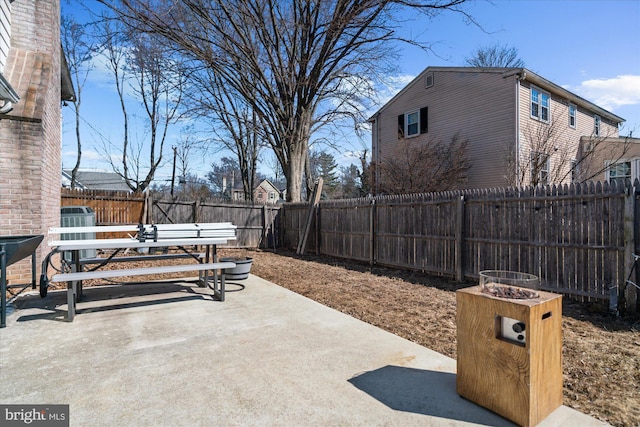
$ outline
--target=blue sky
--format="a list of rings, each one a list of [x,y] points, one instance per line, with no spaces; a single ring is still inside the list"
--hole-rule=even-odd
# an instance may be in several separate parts
[[[401,57],[393,86],[381,91],[380,99],[387,100],[428,66],[463,66],[466,60],[478,47],[498,44],[514,46],[530,70],[626,119],[621,135],[625,135],[632,131],[634,136],[640,136],[640,1],[634,0],[476,0],[469,3],[465,9],[478,25],[472,23],[457,14],[444,13],[432,20],[420,18],[407,22],[402,31],[404,36],[417,37],[432,44],[432,52],[426,52],[413,47],[399,46]],[[91,74],[82,94],[83,169],[104,169],[109,167],[101,158],[100,148],[104,139],[121,140],[122,129],[118,98],[108,75],[96,68]],[[339,142],[340,149],[332,153],[340,165],[358,164],[356,153],[370,145],[370,133],[359,138],[351,134]],[[73,110],[69,107],[63,107],[63,167],[72,167],[75,161],[76,149]],[[224,153],[211,153],[194,157],[190,164],[197,175],[204,176],[212,163],[219,159]],[[180,137],[180,125],[170,131],[165,153],[165,159],[171,159],[171,147]],[[168,163],[159,173],[160,180],[170,177],[171,167]],[[145,132],[141,122],[134,123],[141,140]],[[73,10],[63,0],[63,14]],[[96,3],[90,0],[82,2],[87,6]],[[269,168],[263,168],[263,172],[270,174]]]

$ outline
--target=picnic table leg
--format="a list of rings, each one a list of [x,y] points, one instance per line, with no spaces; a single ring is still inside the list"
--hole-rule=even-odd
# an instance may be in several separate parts
[[[219,297],[221,302],[224,302],[225,300],[225,275],[224,270],[221,270],[220,279],[220,286]]]
[[[82,272],[83,268],[80,262],[80,251],[75,249],[72,253],[72,257],[73,271],[76,272]],[[76,283],[76,287],[73,292],[76,294],[76,301],[79,302],[83,296],[83,285],[81,280]]]
[[[217,245],[212,245],[212,250],[213,262],[216,263],[218,262],[217,249]],[[214,288],[217,288],[218,280],[218,270],[215,268],[213,272]]]
[[[209,275],[207,270],[203,270],[205,271],[199,271],[199,277],[198,286],[207,288],[208,286],[209,279]],[[204,262],[209,264],[210,260],[210,245],[206,245],[205,248],[205,257]]]
[[[67,303],[68,307],[67,316],[67,321],[72,323],[75,315],[76,293],[76,281],[68,281],[67,284]]]
[[[81,288],[81,281],[67,281],[67,306],[68,304],[67,320],[72,323],[75,316],[76,301],[80,300],[79,299],[78,290],[78,282]],[[79,263],[79,251],[72,251],[72,264],[71,266],[72,272],[77,272],[81,267]]]

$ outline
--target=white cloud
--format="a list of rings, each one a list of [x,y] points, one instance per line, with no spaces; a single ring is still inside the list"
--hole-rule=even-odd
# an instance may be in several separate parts
[[[640,75],[621,75],[614,78],[606,79],[593,79],[584,81],[578,86],[569,89],[586,99],[608,110],[613,110],[620,106],[629,105],[640,105]]]
[[[99,153],[95,151],[91,150],[87,150],[82,152],[82,159],[85,160],[104,160],[104,157]]]
[[[83,162],[85,160],[89,161],[100,160],[104,160],[104,157],[96,151],[89,149],[83,149],[81,158]],[[74,149],[70,149],[63,152],[62,155],[67,157],[71,157],[75,158],[77,155],[77,151]]]
[[[400,75],[396,76],[392,76],[388,78],[386,84],[378,90],[376,100],[378,105],[381,106],[385,104],[395,96],[395,95],[412,81],[415,79],[416,75]]]

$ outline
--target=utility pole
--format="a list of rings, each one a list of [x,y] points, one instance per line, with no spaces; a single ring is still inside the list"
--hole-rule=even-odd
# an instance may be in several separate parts
[[[176,167],[177,147],[175,146],[172,147],[174,153],[173,156],[173,169],[171,183],[171,197],[174,197],[174,189],[175,177]]]

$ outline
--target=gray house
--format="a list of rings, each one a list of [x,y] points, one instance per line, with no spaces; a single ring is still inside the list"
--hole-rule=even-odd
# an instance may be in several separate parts
[[[598,145],[620,141],[618,130],[624,119],[573,93],[525,68],[428,67],[370,118],[372,129],[372,160],[374,164],[382,164],[393,155],[395,148],[407,141],[422,143],[432,140],[449,141],[456,135],[467,141],[467,156],[471,164],[465,188],[485,188],[517,185],[567,183],[584,180],[592,169],[602,165],[588,164],[587,150]]]
[[[121,176],[115,173],[109,172],[79,170],[76,175],[76,188],[80,189],[89,190],[123,191],[131,192],[131,190]],[[62,187],[67,188],[71,188],[71,170],[62,170]]]

